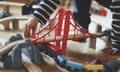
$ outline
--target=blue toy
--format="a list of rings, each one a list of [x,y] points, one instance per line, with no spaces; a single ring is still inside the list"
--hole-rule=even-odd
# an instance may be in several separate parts
[[[113,62],[107,63],[105,66],[106,70],[105,68],[105,72],[117,72],[118,69],[120,65],[118,62],[114,61]]]
[[[62,55],[57,55],[57,62],[61,67],[65,67],[66,62],[67,62],[66,58]]]
[[[15,69],[20,68],[23,66],[22,61],[22,55],[20,54],[24,53],[27,57],[29,57],[32,62],[38,65],[42,64],[43,63],[43,59],[41,54],[38,48],[36,48],[36,46],[32,44],[31,40],[25,40],[25,41],[16,45],[11,49],[13,50],[10,50],[10,51],[5,58],[4,63],[4,67],[7,68],[11,68]]]
[[[82,64],[75,62],[71,61],[67,61],[65,65],[66,69],[72,72],[84,72],[84,68],[83,64]]]

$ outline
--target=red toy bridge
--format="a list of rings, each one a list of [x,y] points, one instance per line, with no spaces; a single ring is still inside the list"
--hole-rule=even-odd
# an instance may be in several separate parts
[[[34,34],[28,37],[32,39],[33,43],[44,43],[49,42],[50,46],[50,48],[51,48],[58,54],[65,54],[66,50],[67,42],[67,40],[78,40],[89,37],[94,37],[94,35],[89,33],[79,26],[75,20],[71,12],[72,11],[65,11],[64,9],[60,9],[52,20],[49,21],[48,24],[41,29],[40,28],[39,32],[37,32]]]

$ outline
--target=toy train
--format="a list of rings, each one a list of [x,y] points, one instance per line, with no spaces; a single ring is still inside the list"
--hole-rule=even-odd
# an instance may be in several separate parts
[[[30,58],[33,63],[37,64],[41,65],[40,64],[44,63],[43,58],[41,54],[41,52],[45,53],[46,54],[55,60],[58,65],[63,68],[71,72],[85,72],[90,70],[91,71],[97,71],[112,72],[117,72],[118,69],[120,65],[120,59],[118,59],[115,61],[104,64],[98,64],[86,65],[76,62],[68,60],[64,57],[64,55],[55,54],[55,52],[50,48],[49,47],[46,42],[46,44],[36,44],[36,45],[31,42],[31,40],[25,40],[25,41],[16,45],[6,54],[2,56],[1,57],[1,61],[4,62],[4,67],[7,68],[15,68],[13,69],[20,68],[22,66],[23,66],[22,60],[21,53],[23,53]],[[7,42],[5,45],[10,43],[11,42],[18,40],[20,40],[24,38],[19,34],[14,35],[16,36],[11,36],[11,37]],[[99,62],[102,63],[104,62]]]
[[[64,59],[62,60],[63,62],[63,63],[61,63],[62,65],[64,62],[64,60],[66,61],[65,64],[64,65],[66,66],[64,66],[68,71],[73,72],[117,72],[120,66],[120,63],[117,61],[107,62],[109,63],[103,64],[92,64],[84,65],[80,63],[72,61],[67,60],[67,61]]]

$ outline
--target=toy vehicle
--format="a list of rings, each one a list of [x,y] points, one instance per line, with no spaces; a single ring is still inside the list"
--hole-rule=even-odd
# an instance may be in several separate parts
[[[65,65],[67,61],[67,59],[62,55],[57,55],[57,62],[61,67],[65,67]]]
[[[83,64],[78,63],[73,61],[67,61],[65,65],[66,69],[72,72],[84,72],[84,69]]]
[[[119,62],[113,61],[111,62],[110,62],[106,64],[105,63],[105,68],[106,68],[105,72],[117,72],[119,68],[120,65]]]
[[[85,72],[104,72],[105,68],[104,69],[104,65],[100,64],[89,64],[84,66]]]

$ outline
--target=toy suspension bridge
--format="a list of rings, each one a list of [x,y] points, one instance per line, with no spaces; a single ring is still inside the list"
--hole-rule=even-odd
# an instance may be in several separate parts
[[[60,9],[52,20],[49,21],[48,24],[41,29],[36,33],[35,33],[28,37],[26,38],[30,38],[32,41],[32,42],[36,44],[37,42],[37,44],[40,43],[53,42],[55,43],[49,43],[51,49],[52,48],[54,50],[56,54],[65,54],[66,50],[67,39],[68,40],[78,40],[89,37],[91,38],[95,36],[96,35],[92,34],[89,33],[84,29],[79,26],[75,20],[71,12],[72,11],[65,11],[64,9]],[[70,30],[72,27],[73,34],[70,34],[71,31]]]
[[[74,19],[71,12],[69,11],[65,11],[64,9],[60,9],[55,17],[43,28],[38,32],[26,38],[30,38],[34,44],[42,43],[46,43],[50,42],[49,44],[51,49],[52,48],[55,52],[57,54],[63,54],[61,55],[65,54],[66,50],[67,39],[68,40],[76,40],[89,37],[92,38],[97,36],[95,34],[91,34],[86,31],[78,25],[76,21]],[[89,66],[85,65],[85,66],[80,64],[79,63],[75,63],[70,61],[66,61],[66,62],[67,63],[63,64],[64,63],[64,59],[62,59],[62,62],[58,57],[58,59],[60,63],[59,65],[65,65],[66,68],[67,66],[67,65],[74,68],[71,69],[75,70],[76,68],[74,67],[76,67],[80,70],[84,69],[83,68],[83,66],[87,69],[86,70],[90,68],[95,68],[96,70],[96,65],[91,66],[91,65]],[[21,41],[16,41],[9,44],[0,50],[0,55],[4,55],[6,53],[15,45],[20,43],[24,44],[24,40],[19,40]],[[39,67],[35,65],[31,62],[32,63],[25,64],[25,65],[29,71],[36,71],[41,72],[41,68],[40,70]],[[113,69],[112,70],[116,69],[116,67],[118,67],[119,62],[117,63],[112,62],[107,64],[106,63],[106,67],[107,69],[105,70]],[[73,34],[70,34],[70,27],[73,27]],[[100,67],[98,65],[98,68],[103,67],[100,69],[103,70],[104,70],[103,65],[100,65]],[[59,20],[55,21],[57,18],[58,16],[58,19]],[[56,62],[54,62],[54,65],[56,65]],[[76,71],[79,72],[83,72],[81,71]],[[105,72],[109,72],[111,71],[107,71]],[[15,60],[18,60],[18,56],[17,59]],[[111,66],[116,65],[113,67]],[[26,46],[24,45],[23,45],[21,46]],[[19,48],[17,49],[22,49],[20,48]],[[60,55],[57,56],[60,57]],[[93,69],[92,69],[90,70],[95,70]],[[93,71],[96,72],[96,71],[97,70]],[[35,49],[34,47],[33,49]],[[61,58],[63,58],[62,56]],[[13,66],[15,66],[14,64]],[[52,42],[54,43],[51,43]],[[26,44],[27,46],[27,43]]]

